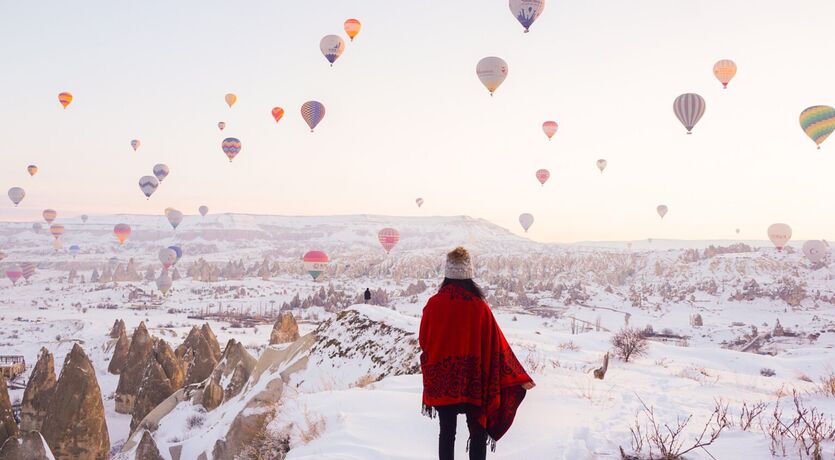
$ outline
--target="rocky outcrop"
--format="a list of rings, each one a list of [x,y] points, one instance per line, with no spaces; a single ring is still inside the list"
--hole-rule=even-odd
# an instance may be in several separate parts
[[[21,403],[20,427],[22,431],[40,431],[45,417],[49,409],[56,384],[56,378],[54,368],[54,357],[46,348],[42,348],[37,361],[30,375]]]
[[[185,379],[185,372],[181,363],[175,356],[170,346],[160,338],[156,343],[151,357],[146,366],[134,404],[130,427],[133,432],[145,416],[155,407],[178,389],[182,387]]]
[[[12,408],[4,376],[0,376],[0,446],[9,438],[16,436],[18,433],[18,427],[13,415]]]
[[[121,335],[126,334],[126,327],[124,322],[122,319],[114,320],[114,324],[109,334],[110,338],[119,338]]]
[[[108,367],[108,372],[117,375],[121,373],[127,364],[131,341],[128,338],[125,331],[121,330],[117,340],[111,360]]]
[[[245,348],[240,342],[230,339],[226,346],[219,362],[213,371],[201,393],[194,396],[207,410],[212,410],[223,402],[230,399],[239,394],[249,379],[255,367],[257,361]]]
[[[40,433],[36,431],[31,431],[21,434],[6,441],[0,449],[0,460],[53,460],[54,458]]]
[[[186,374],[186,385],[202,382],[210,376],[215,367],[220,360],[221,354],[217,339],[208,324],[204,324],[201,328],[193,327],[183,344],[176,348],[175,355],[185,363],[187,369]]]
[[[47,415],[44,420],[41,433],[57,460],[102,460],[109,457],[110,443],[100,390],[92,363],[79,345],[75,344],[65,359],[54,393],[61,397],[54,397]]]
[[[284,312],[275,323],[272,330],[270,338],[270,345],[289,343],[296,341],[299,337],[299,331],[298,326],[291,312]]]
[[[153,341],[147,330],[146,326],[141,322],[134,332],[131,340],[126,363],[122,370],[116,391],[115,398],[115,408],[116,412],[126,414],[132,414],[134,403],[148,362],[153,352]]]
[[[150,433],[146,430],[144,431],[135,454],[135,460],[164,460],[159,451],[159,450]]]
[[[203,389],[199,401],[206,410],[210,411],[218,407],[223,402],[224,392],[222,387],[217,383],[210,380]]]

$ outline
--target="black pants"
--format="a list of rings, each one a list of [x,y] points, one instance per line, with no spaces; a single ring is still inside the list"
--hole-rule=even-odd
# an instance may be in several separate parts
[[[439,447],[439,460],[453,460],[458,414],[465,413],[470,436],[468,444],[469,456],[469,460],[483,460],[486,458],[487,442],[487,434],[483,427],[478,423],[477,417],[473,415],[475,406],[463,404],[462,405],[444,406],[440,406],[436,407],[440,424]]]

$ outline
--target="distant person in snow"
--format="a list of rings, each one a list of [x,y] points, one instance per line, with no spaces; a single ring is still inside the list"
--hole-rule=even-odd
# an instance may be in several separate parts
[[[368,304],[371,299],[372,295],[369,288],[367,288],[364,293],[364,298],[365,304]]]
[[[445,277],[437,294],[430,298],[423,310],[418,341],[423,352],[420,358],[423,377],[423,413],[431,418],[438,417],[440,423],[439,460],[453,460],[457,415],[465,413],[470,436],[468,446],[470,460],[485,460],[488,442],[495,451],[495,443],[508,431],[525,394],[536,385],[515,356],[496,322],[480,288],[473,280],[474,268],[469,253],[460,246],[447,255]]]

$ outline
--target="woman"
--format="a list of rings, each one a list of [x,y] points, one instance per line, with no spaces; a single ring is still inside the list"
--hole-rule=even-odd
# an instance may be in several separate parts
[[[444,280],[438,293],[430,298],[423,310],[419,336],[424,387],[423,396],[423,413],[430,417],[438,416],[440,423],[439,460],[453,460],[457,414],[465,413],[470,435],[468,446],[470,460],[485,460],[488,441],[495,450],[495,444],[511,426],[517,409],[528,390],[536,386],[513,353],[494,318],[481,290],[473,280],[474,268],[468,252],[462,247],[458,247],[447,255]]]

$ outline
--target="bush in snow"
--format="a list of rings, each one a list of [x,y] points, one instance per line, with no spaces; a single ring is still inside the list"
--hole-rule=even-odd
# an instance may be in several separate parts
[[[648,342],[642,332],[634,328],[625,327],[613,335],[611,341],[615,355],[627,362],[632,358],[645,355],[648,349]]]
[[[762,368],[760,371],[760,375],[766,377],[772,377],[776,375],[776,373],[773,369],[767,368]]]

